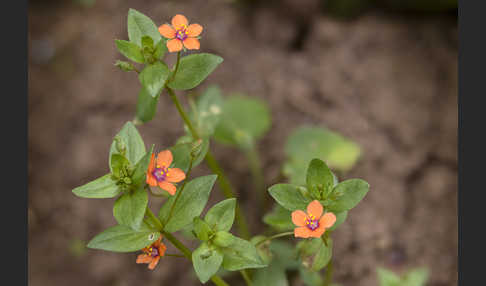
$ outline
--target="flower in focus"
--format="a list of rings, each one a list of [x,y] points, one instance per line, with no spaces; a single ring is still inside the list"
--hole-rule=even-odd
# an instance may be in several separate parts
[[[136,262],[138,264],[144,263],[149,264],[148,267],[151,270],[153,270],[159,262],[160,258],[164,256],[166,249],[166,248],[165,244],[161,242],[162,236],[160,236],[158,240],[153,243],[149,246],[142,249],[142,251],[145,253],[138,255]]]
[[[172,154],[170,150],[165,150],[158,153],[157,157],[153,154],[147,171],[146,178],[146,182],[151,186],[158,186],[162,189],[168,192],[169,194],[174,195],[176,191],[176,187],[173,183],[179,182],[185,179],[185,173],[181,169],[177,168],[169,168],[173,160]]]
[[[294,236],[303,238],[314,237],[318,238],[322,236],[327,228],[329,228],[336,222],[336,217],[333,213],[329,212],[322,216],[323,208],[319,201],[313,200],[307,207],[307,213],[301,210],[297,210],[291,213],[292,218],[292,222],[297,226],[294,230]]]
[[[173,17],[171,22],[172,26],[168,24],[161,25],[158,29],[161,35],[166,38],[169,39],[166,44],[169,52],[177,52],[183,49],[183,47],[192,50],[197,50],[201,47],[198,38],[204,28],[198,24],[192,24],[188,25],[188,21],[186,17],[182,15],[178,14]]]

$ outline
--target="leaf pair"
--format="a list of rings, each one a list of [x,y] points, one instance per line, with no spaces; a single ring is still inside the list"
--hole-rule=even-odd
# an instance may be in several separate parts
[[[193,265],[196,273],[202,283],[206,282],[219,270],[220,266],[229,271],[234,271],[249,268],[256,268],[265,266],[252,243],[232,235],[228,232],[231,228],[234,221],[235,216],[236,198],[225,200],[215,205],[208,211],[203,220],[198,217],[194,219],[194,233],[203,243],[193,252],[192,257]]]

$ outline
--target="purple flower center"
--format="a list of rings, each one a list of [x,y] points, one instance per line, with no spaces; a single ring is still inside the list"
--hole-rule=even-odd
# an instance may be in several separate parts
[[[159,256],[159,252],[157,248],[155,247],[151,247],[151,251],[150,255],[153,257],[155,257]]]
[[[165,168],[155,168],[152,172],[152,174],[158,182],[160,182],[165,181],[167,174],[168,170]]]
[[[176,35],[175,37],[180,40],[183,41],[187,38],[187,32],[185,28],[182,28],[176,31]]]
[[[318,228],[319,226],[319,220],[313,217],[306,219],[306,225],[309,229],[313,231],[314,230]]]

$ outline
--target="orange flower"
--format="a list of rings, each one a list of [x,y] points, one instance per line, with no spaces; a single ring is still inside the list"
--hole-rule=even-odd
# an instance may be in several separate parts
[[[294,229],[294,236],[304,238],[313,237],[320,238],[324,233],[326,228],[330,228],[336,221],[336,217],[333,213],[329,212],[325,214],[321,217],[323,212],[323,208],[319,201],[313,200],[307,207],[307,213],[301,210],[297,210],[292,213],[292,222],[298,227]]]
[[[142,249],[142,251],[145,253],[138,255],[136,262],[138,264],[144,263],[149,264],[148,267],[151,270],[153,270],[159,262],[160,258],[164,256],[166,249],[166,248],[165,244],[161,242],[162,236],[160,236],[158,240],[153,243],[149,246]]]
[[[177,52],[183,49],[184,47],[190,50],[198,50],[200,47],[200,43],[198,37],[201,33],[203,29],[202,25],[196,24],[188,25],[188,21],[186,17],[182,15],[178,14],[173,17],[171,22],[172,26],[165,24],[161,25],[158,29],[161,35],[166,38],[169,39],[166,44],[169,52]]]
[[[185,179],[185,173],[181,169],[177,168],[169,168],[173,160],[172,154],[170,150],[164,150],[159,153],[155,159],[155,154],[152,154],[151,160],[147,171],[146,178],[146,182],[151,186],[158,186],[164,190],[166,190],[169,194],[174,195],[176,191],[176,186],[171,183],[176,183],[181,181]]]

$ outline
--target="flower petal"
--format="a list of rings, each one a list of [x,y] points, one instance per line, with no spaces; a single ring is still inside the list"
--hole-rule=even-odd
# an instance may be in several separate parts
[[[136,262],[137,264],[146,263],[150,263],[152,261],[152,257],[146,254],[141,254],[139,255],[138,256]]]
[[[292,215],[292,221],[295,225],[300,226],[305,226],[305,223],[308,217],[307,216],[305,212],[301,210],[297,210],[293,212],[292,211],[291,217]]]
[[[181,50],[182,50],[183,46],[182,42],[178,39],[172,39],[168,41],[167,41],[166,45],[168,49],[169,52],[177,52]]]
[[[170,39],[174,38],[176,33],[175,29],[170,26],[167,24],[162,24],[158,29],[159,33],[164,37]]]
[[[318,228],[313,231],[311,231],[310,237],[320,238],[324,233],[325,231],[325,227],[322,225],[321,224]]]
[[[321,217],[323,210],[323,208],[321,204],[318,200],[313,200],[307,207],[307,213],[309,216],[313,216],[317,219],[319,219]]]
[[[201,25],[197,24],[191,24],[187,27],[186,32],[188,37],[196,37],[200,35],[203,30],[203,27]]]
[[[172,184],[166,181],[162,181],[164,182],[159,182],[159,184],[158,184],[161,189],[166,190],[169,194],[174,195],[176,192],[176,187]]]
[[[160,168],[168,168],[172,162],[173,161],[173,157],[171,151],[169,150],[166,150],[159,152],[157,156],[157,166],[160,166]]]
[[[158,256],[154,258],[148,266],[149,269],[152,270],[155,268],[158,263],[160,259],[160,256]]]
[[[336,220],[336,215],[335,217],[334,213],[329,212],[325,214],[324,214],[320,220],[319,222],[320,226],[322,226],[325,228],[329,228],[334,224]]]
[[[148,185],[153,186],[157,186],[157,181],[153,175],[151,174],[146,174],[146,181]]]
[[[311,236],[312,231],[308,228],[304,226],[302,227],[298,227],[294,229],[294,236],[296,237],[307,238]]]
[[[185,179],[186,175],[185,174],[181,169],[177,168],[170,168],[166,176],[166,180],[169,182],[173,182],[176,183],[181,181]]]
[[[158,248],[159,254],[161,257],[164,256],[167,248],[166,248],[165,244],[161,243],[159,247]]]
[[[177,30],[178,30],[183,27],[188,25],[188,21],[186,17],[180,14],[178,14],[173,17],[171,22],[173,27]]]
[[[147,174],[151,174],[153,171],[155,167],[155,154],[152,153],[151,158],[147,172]]]
[[[183,42],[184,45],[187,49],[192,50],[196,50],[200,49],[200,43],[198,39],[194,38],[187,37]]]

